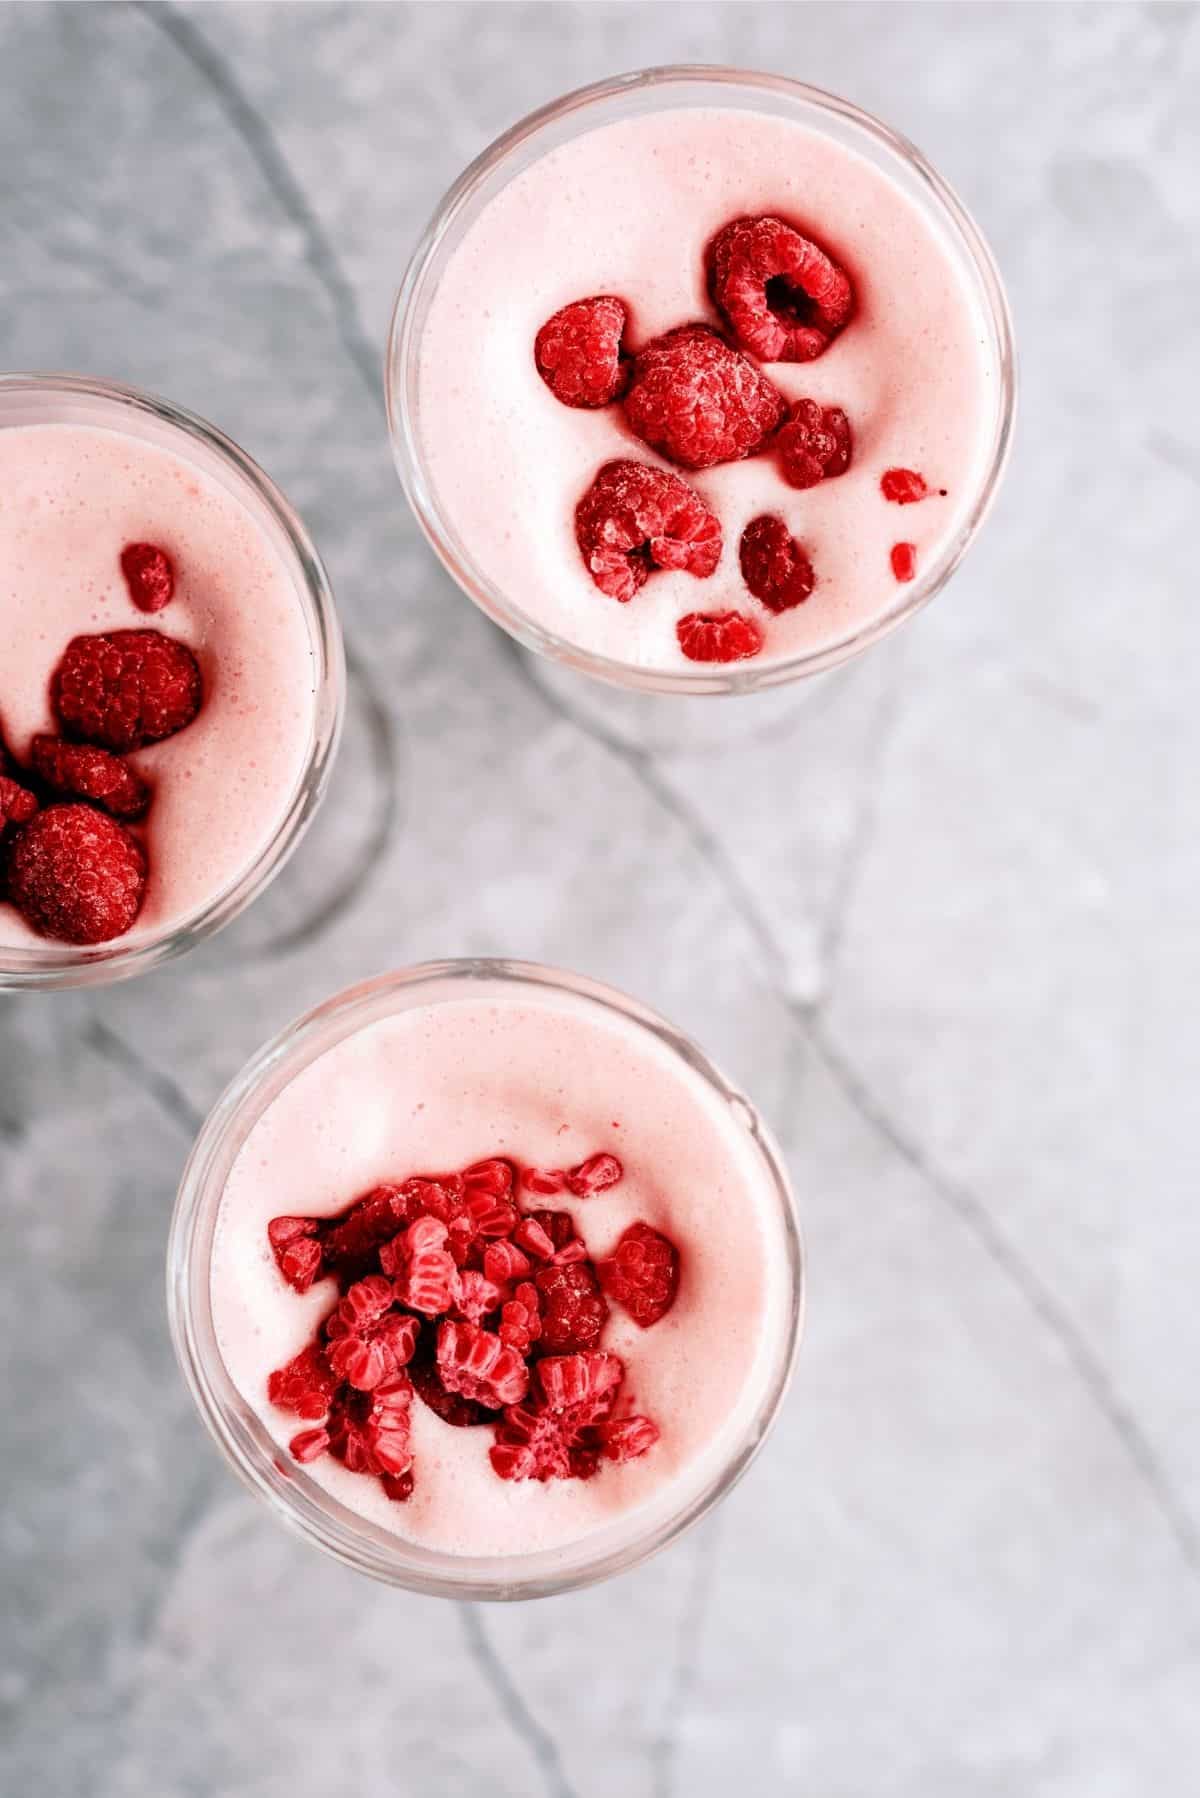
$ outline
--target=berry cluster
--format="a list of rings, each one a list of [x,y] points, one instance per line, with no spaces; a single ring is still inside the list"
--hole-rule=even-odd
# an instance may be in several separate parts
[[[610,293],[573,301],[556,312],[538,331],[533,352],[538,372],[556,398],[568,406],[593,409],[620,401],[628,429],[666,461],[693,472],[772,450],[785,483],[806,490],[847,471],[854,453],[850,422],[844,409],[804,397],[790,405],[757,363],[810,361],[824,353],[854,315],[854,292],[848,275],[821,247],[776,216],[734,219],[712,239],[705,256],[708,291],[723,330],[697,321],[677,326],[633,351],[625,344],[630,314],[624,301]],[[576,508],[575,533],[582,559],[599,590],[627,603],[656,569],[681,569],[701,579],[714,573],[722,553],[722,524],[700,494],[681,477],[654,465],[623,458],[603,465]],[[804,602],[816,584],[811,559],[777,514],[752,519],[741,540],[739,559],[747,589],[773,614]],[[689,613],[677,621],[677,638],[684,656],[704,663],[752,658],[763,648],[763,631],[753,618],[732,609],[721,613]],[[929,493],[920,474],[890,469],[880,482],[884,498],[905,505]],[[916,577],[916,547],[907,544],[894,547],[890,564],[898,581]]]
[[[28,767],[19,766],[0,740],[0,899],[8,899],[37,934],[79,945],[99,944],[125,934],[135,921],[145,893],[148,866],[144,845],[128,826],[144,817],[153,798],[150,787],[124,757],[129,752],[176,734],[195,718],[203,701],[201,674],[191,649],[157,630],[133,629],[74,637],[51,675],[50,703],[63,735],[37,734],[31,741]],[[156,545],[137,543],[124,547],[119,562],[133,603],[144,612],[160,611],[173,596],[175,575],[169,555]]]
[[[268,1242],[281,1276],[299,1294],[320,1278],[334,1278],[341,1294],[305,1348],[267,1380],[268,1399],[307,1424],[288,1444],[295,1460],[306,1464],[327,1452],[349,1469],[379,1478],[387,1497],[403,1503],[414,1491],[411,1421],[414,1397],[453,1427],[494,1426],[488,1457],[502,1480],[591,1478],[606,1461],[622,1463],[644,1454],[659,1438],[656,1424],[620,1402],[625,1370],[621,1358],[599,1345],[613,1302],[644,1329],[655,1325],[673,1305],[679,1284],[679,1252],[666,1236],[642,1220],[628,1226],[610,1256],[594,1262],[569,1210],[523,1207],[517,1195],[590,1197],[619,1184],[624,1171],[617,1157],[602,1152],[569,1169],[517,1168],[509,1159],[490,1158],[458,1172],[379,1185],[334,1217],[276,1216],[268,1226]]]

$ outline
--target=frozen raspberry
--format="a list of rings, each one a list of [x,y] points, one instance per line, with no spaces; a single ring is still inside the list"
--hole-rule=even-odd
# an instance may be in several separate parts
[[[547,1237],[551,1245],[550,1256],[557,1257],[576,1237],[574,1218],[568,1210],[540,1208],[530,1213],[529,1217]]]
[[[405,1188],[385,1183],[371,1189],[339,1216],[321,1223],[322,1268],[336,1276],[344,1288],[374,1270],[380,1249],[394,1238],[417,1212]]]
[[[503,1298],[502,1288],[481,1272],[473,1270],[462,1270],[459,1275],[459,1291],[455,1306],[456,1313],[469,1322],[479,1324],[485,1316],[499,1307]]]
[[[299,1293],[307,1292],[322,1269],[322,1250],[317,1235],[319,1221],[314,1218],[279,1216],[268,1223],[268,1239],[279,1271],[290,1286]]]
[[[315,1428],[297,1433],[289,1442],[289,1451],[295,1460],[302,1464],[306,1464],[318,1458],[328,1450],[330,1442],[329,1433],[323,1428]]]
[[[386,1473],[380,1476],[382,1486],[386,1496],[392,1501],[401,1503],[406,1502],[411,1498],[415,1486],[414,1475],[410,1471],[398,1476],[393,1476]]]
[[[71,735],[120,753],[170,737],[190,723],[199,711],[203,694],[200,671],[192,651],[183,643],[154,630],[126,630],[73,638],[52,677],[51,699],[57,717]]]
[[[538,331],[534,348],[536,366],[544,382],[564,405],[580,408],[601,408],[620,396],[629,381],[630,364],[621,347],[629,313],[621,300],[606,294],[576,301],[560,309]]]
[[[27,822],[38,811],[38,801],[34,795],[9,776],[0,772],[0,838],[8,827],[15,827]]]
[[[529,1375],[524,1360],[497,1336],[471,1323],[448,1320],[440,1325],[437,1338],[437,1363],[442,1382],[447,1390],[494,1409],[519,1403],[528,1391]]]
[[[445,1388],[432,1355],[432,1350],[423,1347],[408,1370],[414,1389],[421,1401],[443,1421],[454,1427],[472,1427],[494,1421],[494,1411]]]
[[[6,870],[8,895],[32,929],[41,935],[80,945],[97,944],[123,935],[132,925],[140,908],[146,884],[146,860],[140,844],[121,824],[84,804],[59,804],[43,809],[14,831],[6,832]]]
[[[607,1415],[624,1376],[624,1367],[619,1357],[605,1352],[546,1357],[540,1360],[537,1367],[538,1380],[546,1403],[551,1409],[573,1412],[581,1425],[591,1425]]]
[[[618,1357],[598,1352],[539,1362],[539,1388],[524,1404],[509,1407],[496,1428],[494,1445],[488,1454],[494,1471],[505,1480],[589,1478],[598,1470],[601,1449],[589,1439],[610,1413],[623,1377],[624,1368]]]
[[[807,554],[791,535],[783,518],[763,513],[745,527],[739,546],[740,569],[748,590],[775,614],[802,603],[810,596],[815,583],[815,574]]]
[[[690,660],[709,663],[724,663],[751,658],[761,651],[763,640],[758,626],[744,614],[732,610],[715,614],[689,613],[677,620],[676,633],[682,653]]]
[[[317,1343],[310,1343],[284,1367],[270,1374],[267,1384],[268,1398],[272,1404],[310,1420],[324,1419],[338,1389],[339,1380],[332,1370],[323,1346]]]
[[[518,1214],[514,1205],[482,1189],[470,1190],[464,1202],[464,1213],[470,1224],[472,1238],[497,1239],[510,1236],[518,1223]]]
[[[427,1216],[419,1219],[408,1228],[402,1244],[402,1261],[396,1281],[396,1295],[402,1303],[427,1316],[437,1316],[449,1308],[458,1291],[458,1270],[446,1246],[448,1228],[436,1218]]]
[[[501,1340],[522,1356],[527,1356],[532,1346],[541,1336],[541,1320],[538,1289],[531,1281],[522,1281],[516,1287],[512,1298],[503,1304],[498,1331]]]
[[[85,744],[71,743],[50,735],[38,734],[32,740],[31,759],[34,770],[43,781],[58,792],[90,801],[121,820],[133,820],[142,817],[149,806],[151,795],[149,786],[122,758],[105,749]]]
[[[528,1276],[531,1266],[529,1258],[512,1241],[502,1240],[487,1245],[483,1254],[483,1272],[487,1279],[502,1287],[512,1281],[523,1280]]]
[[[595,1349],[609,1313],[591,1264],[584,1260],[540,1269],[535,1277],[542,1313],[541,1348],[552,1354],[567,1354]]]
[[[158,612],[169,603],[174,593],[175,577],[173,564],[167,552],[155,545],[147,543],[130,543],[121,551],[120,566],[133,604],[146,614]]]
[[[643,463],[622,459],[605,463],[577,505],[575,517],[576,540],[593,582],[602,592],[623,603],[629,601],[656,568],[682,570],[702,579],[715,571],[721,555],[722,536],[720,522],[701,497],[676,474]]]
[[[659,1441],[660,1431],[650,1418],[638,1415],[604,1423],[599,1426],[597,1432],[605,1458],[618,1464],[627,1462],[644,1454]]]
[[[398,1188],[408,1220],[413,1221],[423,1215],[430,1215],[448,1224],[464,1198],[465,1188],[461,1176],[456,1174],[451,1176],[419,1177],[407,1180]]]
[[[657,1323],[676,1301],[679,1278],[679,1254],[673,1243],[664,1235],[645,1222],[638,1221],[628,1227],[619,1240],[613,1256],[598,1263],[597,1270],[605,1293],[624,1309],[640,1327],[647,1328]]]
[[[495,1440],[489,1451],[490,1464],[499,1478],[512,1481],[564,1479],[571,1477],[570,1432],[564,1429],[562,1420],[549,1411],[530,1406],[516,1406],[506,1411],[504,1418],[496,1427]]]
[[[413,1388],[406,1375],[399,1376],[373,1390],[371,1404],[364,1431],[366,1445],[374,1464],[371,1471],[394,1478],[402,1478],[410,1472],[413,1458],[411,1448],[411,1407]]]
[[[562,1191],[566,1185],[567,1179],[565,1170],[528,1167],[522,1173],[522,1183],[529,1192],[544,1196],[552,1196]]]
[[[781,472],[788,483],[797,489],[807,489],[844,473],[851,463],[852,441],[847,414],[840,407],[823,407],[811,399],[800,399],[793,407],[776,441]]]
[[[362,1331],[377,1323],[391,1308],[394,1297],[392,1281],[376,1273],[353,1283],[333,1310],[326,1322],[326,1335],[332,1340]]]
[[[915,578],[917,570],[917,555],[916,546],[910,542],[902,542],[894,545],[890,553],[891,566],[896,581],[904,583],[910,582]]]
[[[743,217],[724,227],[710,243],[707,256],[709,290],[741,349],[766,362],[805,362],[820,356],[852,316],[853,291],[846,273],[816,244],[775,216]]]
[[[523,1219],[514,1234],[513,1241],[538,1260],[552,1261],[555,1253],[555,1245],[551,1237],[541,1222],[534,1215]]]
[[[566,1177],[567,1185],[574,1196],[584,1198],[598,1194],[617,1184],[623,1177],[622,1163],[611,1153],[601,1153],[592,1156],[571,1170]]]
[[[670,461],[693,471],[745,458],[760,451],[785,418],[786,400],[754,364],[705,325],[681,326],[652,341],[637,355],[624,405],[626,419],[634,434]]]
[[[461,1178],[468,1200],[472,1195],[487,1194],[496,1198],[505,1198],[511,1195],[515,1187],[515,1171],[511,1163],[501,1158],[491,1158],[476,1163],[464,1170]]]
[[[392,1311],[394,1293],[392,1281],[377,1273],[351,1285],[325,1323],[329,1362],[336,1375],[357,1389],[370,1392],[395,1377],[413,1356],[420,1325],[416,1318]]]
[[[931,491],[921,473],[905,468],[890,468],[881,476],[880,488],[884,498],[890,502],[905,505],[917,502],[929,496]]]

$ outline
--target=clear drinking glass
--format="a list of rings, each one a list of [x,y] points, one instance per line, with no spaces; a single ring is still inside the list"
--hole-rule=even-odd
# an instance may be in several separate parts
[[[235,1472],[289,1527],[339,1560],[382,1581],[430,1594],[481,1599],[531,1598],[577,1588],[630,1568],[675,1539],[729,1491],[758,1451],[775,1417],[790,1378],[801,1329],[803,1298],[802,1251],[791,1191],[777,1150],[753,1107],[688,1039],[640,1003],[595,981],[538,965],[496,960],[459,960],[425,964],[371,980],[337,995],[292,1024],[256,1054],[219,1099],[202,1128],[185,1169],[172,1223],[167,1262],[168,1311],[177,1357],[205,1423]],[[335,1499],[278,1444],[232,1382],[215,1337],[210,1274],[214,1235],[227,1178],[250,1132],[279,1093],[312,1062],[349,1036],[412,1007],[467,997],[481,988],[524,996],[557,992],[659,1039],[730,1111],[760,1159],[787,1296],[775,1309],[779,1327],[756,1359],[743,1420],[717,1454],[685,1467],[660,1495],[576,1542],[526,1554],[467,1557],[426,1548],[355,1513]]]

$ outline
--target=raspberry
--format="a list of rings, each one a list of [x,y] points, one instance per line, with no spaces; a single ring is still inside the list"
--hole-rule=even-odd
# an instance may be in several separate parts
[[[121,824],[83,804],[56,804],[38,812],[8,838],[6,864],[8,896],[36,933],[76,944],[95,944],[121,936],[132,926],[140,908],[146,884],[146,859],[140,844]]]
[[[367,1329],[384,1317],[393,1304],[392,1282],[381,1275],[371,1275],[351,1285],[326,1321],[326,1334],[331,1340]]]
[[[773,613],[778,613],[802,603],[810,596],[815,583],[814,570],[807,554],[791,535],[783,518],[765,513],[753,519],[745,528],[739,545],[739,560],[743,578],[750,592]]]
[[[174,592],[175,576],[173,564],[166,551],[150,543],[132,543],[125,546],[120,555],[120,566],[133,604],[145,613],[159,612],[171,599]]]
[[[71,735],[120,753],[169,737],[189,724],[199,711],[203,695],[200,671],[192,651],[180,641],[153,630],[126,630],[73,638],[52,677],[51,698],[56,715]]]
[[[380,1248],[395,1237],[412,1215],[417,1216],[410,1197],[403,1188],[385,1183],[371,1189],[339,1216],[319,1223],[324,1271],[335,1274],[343,1286],[348,1286],[374,1269]]]
[[[494,1472],[502,1479],[516,1481],[531,1479],[542,1481],[571,1477],[570,1439],[562,1420],[549,1411],[528,1406],[518,1406],[507,1409],[503,1420],[497,1427],[489,1456]]]
[[[403,1304],[430,1317],[436,1316],[448,1309],[458,1291],[458,1273],[453,1259],[446,1247],[447,1227],[436,1218],[425,1216],[410,1225],[401,1247],[401,1266],[396,1282],[396,1295]]]
[[[472,1238],[496,1239],[510,1237],[518,1222],[518,1213],[512,1204],[494,1196],[486,1190],[478,1189],[469,1192],[465,1204],[465,1214],[470,1224]]]
[[[321,1245],[317,1238],[318,1221],[313,1218],[278,1216],[268,1223],[268,1238],[279,1271],[290,1286],[300,1294],[308,1291],[321,1269],[322,1259]]]
[[[568,1172],[566,1182],[571,1192],[576,1196],[582,1198],[593,1196],[612,1187],[623,1178],[623,1166],[613,1154],[601,1153],[589,1158]]]
[[[513,1192],[515,1184],[515,1171],[511,1163],[501,1158],[492,1158],[476,1163],[464,1170],[461,1178],[468,1200],[474,1195],[487,1194],[497,1198],[507,1197]]]
[[[765,362],[805,362],[820,356],[852,316],[853,291],[846,273],[816,244],[775,216],[742,217],[725,226],[710,243],[707,255],[709,292],[741,348]]]
[[[575,521],[576,540],[593,582],[603,592],[623,603],[629,601],[656,568],[684,570],[698,578],[710,577],[719,563],[722,541],[720,522],[701,497],[676,474],[643,463],[622,459],[605,463],[576,507]]]
[[[500,1339],[522,1356],[527,1356],[533,1343],[541,1337],[541,1321],[538,1291],[533,1282],[525,1281],[517,1285],[513,1297],[502,1306],[498,1332]]]
[[[544,1234],[550,1244],[550,1255],[553,1256],[562,1251],[575,1239],[575,1224],[572,1214],[567,1210],[539,1208],[528,1215]]]
[[[59,792],[90,801],[118,819],[131,820],[142,817],[150,804],[150,788],[124,760],[105,749],[84,744],[70,743],[51,735],[39,734],[32,739],[31,759],[34,770],[45,783]]]
[[[585,1261],[577,1261],[569,1264],[544,1268],[534,1277],[542,1308],[541,1347],[550,1354],[567,1354],[595,1349],[609,1312],[591,1264]]]
[[[373,1391],[370,1411],[365,1428],[366,1445],[374,1461],[373,1472],[393,1478],[404,1478],[412,1467],[411,1436],[411,1405],[413,1388],[407,1376],[401,1375]]]
[[[289,1442],[289,1451],[295,1460],[303,1464],[308,1463],[318,1458],[328,1450],[330,1442],[329,1433],[323,1428],[316,1428],[297,1433]]]
[[[595,1353],[579,1353],[544,1358],[538,1362],[538,1379],[547,1405],[554,1410],[574,1412],[582,1424],[590,1425],[607,1415],[624,1376],[624,1367],[618,1356],[605,1352]]]
[[[679,1278],[679,1254],[673,1243],[664,1235],[645,1222],[638,1221],[628,1227],[619,1240],[613,1256],[598,1263],[597,1270],[605,1292],[628,1313],[640,1327],[647,1328],[657,1323],[676,1301]]]
[[[917,557],[916,546],[910,542],[902,542],[894,545],[890,553],[891,567],[896,580],[903,583],[911,582],[915,578],[917,570]]]
[[[340,1384],[338,1378],[333,1372],[323,1347],[315,1342],[309,1344],[283,1368],[270,1373],[267,1384],[267,1395],[272,1404],[310,1420],[324,1419]]]
[[[381,1484],[386,1496],[394,1502],[406,1502],[411,1498],[415,1484],[413,1475],[411,1471],[396,1477],[385,1473],[381,1476]]]
[[[787,421],[779,433],[777,443],[781,472],[785,480],[796,489],[809,489],[824,480],[840,476],[850,466],[852,447],[851,431],[846,413],[840,407],[823,407],[811,399],[801,399],[795,403]]]
[[[550,1170],[527,1167],[522,1173],[522,1182],[527,1190],[539,1195],[552,1196],[563,1190],[567,1181],[566,1171],[559,1169]]]
[[[786,416],[786,400],[754,365],[707,326],[686,324],[652,341],[637,355],[623,409],[632,432],[668,460],[693,471],[741,459],[759,452]]]
[[[763,640],[759,628],[751,619],[735,610],[715,614],[689,613],[677,620],[676,633],[682,652],[688,659],[699,662],[722,663],[751,658],[760,652]]]
[[[629,381],[630,363],[621,346],[629,314],[623,301],[607,294],[577,301],[560,309],[538,331],[534,345],[535,362],[541,378],[564,405],[580,408],[601,408],[620,396]]]
[[[880,488],[884,498],[890,502],[905,505],[917,502],[929,496],[931,491],[920,472],[902,468],[890,468],[881,476]]]
[[[370,1391],[395,1378],[414,1353],[420,1326],[416,1318],[391,1311],[394,1296],[392,1282],[381,1275],[372,1275],[352,1285],[326,1321],[325,1330],[329,1343],[327,1356],[335,1375],[359,1390]]]
[[[496,1428],[494,1444],[488,1456],[498,1477],[511,1480],[589,1477],[598,1470],[599,1452],[587,1439],[593,1427],[607,1417],[623,1377],[624,1367],[617,1356],[602,1353],[578,1355],[539,1363],[540,1392],[522,1405],[509,1407]],[[569,1395],[578,1395],[572,1403],[558,1403]]]
[[[620,1465],[644,1454],[659,1440],[660,1431],[650,1418],[638,1415],[601,1424],[597,1431],[604,1457]]]
[[[454,1427],[472,1427],[494,1420],[494,1412],[475,1402],[446,1389],[436,1366],[423,1352],[408,1370],[415,1391],[424,1404],[446,1423]]]
[[[437,1340],[437,1363],[442,1382],[447,1390],[494,1409],[519,1403],[528,1390],[529,1374],[523,1359],[497,1336],[467,1322],[445,1321],[439,1328]]]
[[[487,1245],[483,1254],[483,1272],[487,1279],[502,1287],[510,1281],[523,1280],[530,1272],[531,1264],[527,1256],[512,1241],[502,1240]]]
[[[455,1309],[460,1316],[470,1322],[477,1324],[488,1314],[500,1306],[503,1297],[502,1288],[480,1271],[465,1270],[459,1273],[459,1289]]]
[[[554,1242],[544,1227],[534,1215],[523,1219],[514,1234],[514,1242],[536,1258],[545,1261],[553,1260],[555,1252]]]
[[[6,827],[26,823],[38,811],[38,801],[34,795],[9,776],[0,772],[0,837],[3,837]]]

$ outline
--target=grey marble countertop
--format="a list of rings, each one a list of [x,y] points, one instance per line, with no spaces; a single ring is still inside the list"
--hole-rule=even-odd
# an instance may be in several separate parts
[[[352,5],[0,6],[0,361],[7,367],[71,367],[143,383],[213,418],[261,459],[305,514],[331,568],[355,662],[347,743],[324,815],[275,888],[225,935],[158,975],[110,991],[0,1002],[0,1278],[6,1323],[0,1789],[16,1798],[289,1798],[292,1793],[696,1797],[732,1790],[849,1798],[1178,1798],[1195,1791],[1200,1747],[1200,1228],[1193,1129],[1197,1050],[1197,377],[1200,19],[1195,6]],[[788,1150],[810,1247],[811,1315],[798,1376],[770,1448],[729,1502],[672,1551],[625,1580],[545,1604],[482,1610],[376,1589],[290,1539],[225,1473],[177,1378],[164,1324],[161,1263],[175,1183],[197,1122],[252,1048],[304,1006],[361,975],[441,953],[508,953],[569,964],[634,991],[686,1026],[758,1099]],[[1015,459],[993,521],[952,588],[911,627],[840,675],[753,713],[622,705],[545,678],[451,588],[406,514],[384,439],[378,359],[405,253],[446,183],[499,129],[555,93],[606,73],[665,60],[737,61],[793,73],[848,95],[913,136],[976,210],[1007,274],[1022,348],[1023,406]]]

